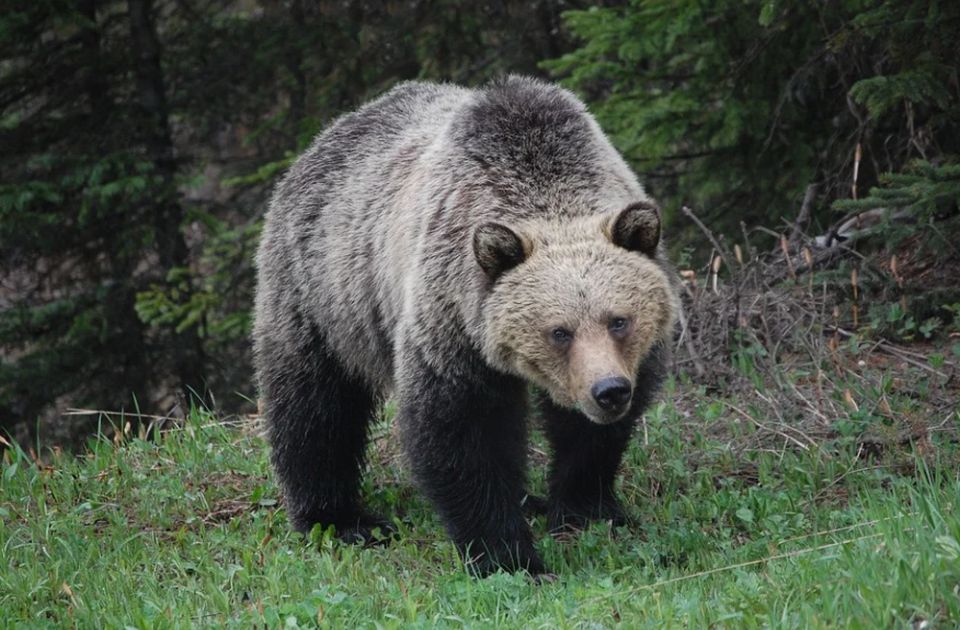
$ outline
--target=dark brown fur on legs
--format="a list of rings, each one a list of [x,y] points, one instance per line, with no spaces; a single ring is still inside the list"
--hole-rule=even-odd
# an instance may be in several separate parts
[[[316,524],[334,526],[338,537],[349,542],[373,542],[373,529],[380,528],[384,534],[392,527],[387,521],[364,510],[359,503],[359,485],[367,439],[367,427],[375,412],[377,401],[362,381],[349,375],[329,352],[320,334],[307,326],[293,337],[300,343],[289,344],[290,337],[276,339],[268,334],[260,338],[260,354],[271,357],[270,368],[261,372],[261,393],[264,399],[268,438],[272,446],[272,462],[283,491],[289,519],[294,530],[306,533]]]
[[[553,531],[584,528],[590,521],[610,521],[615,526],[627,524],[628,518],[614,489],[615,477],[637,420],[646,409],[659,388],[666,369],[663,347],[657,346],[640,366],[630,408],[624,419],[609,425],[597,425],[577,411],[558,406],[542,394],[538,394],[538,406],[544,422],[545,431],[553,453],[548,481],[549,491],[546,506],[549,528]]]
[[[553,452],[548,481],[548,526],[553,531],[584,528],[590,521],[609,520],[616,526],[626,523],[626,516],[614,489],[614,480],[634,426],[634,418],[628,418],[609,425],[597,425],[578,412],[557,406],[548,399],[541,399],[540,406],[545,422],[545,430]]]
[[[525,383],[519,379],[499,374],[483,366],[477,357],[463,359],[460,365],[475,367],[460,378],[452,379],[431,369],[420,353],[413,350],[403,352],[407,358],[399,399],[400,407],[398,416],[405,452],[417,484],[436,508],[469,569],[481,577],[500,568],[510,571],[524,570],[533,575],[544,573],[546,569],[533,547],[532,536],[521,505],[524,496],[526,457]]]

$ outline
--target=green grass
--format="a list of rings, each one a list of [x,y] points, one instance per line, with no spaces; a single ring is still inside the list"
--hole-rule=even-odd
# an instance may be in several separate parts
[[[386,547],[365,549],[335,543],[328,532],[315,531],[310,541],[290,533],[270,475],[265,443],[250,432],[225,426],[203,413],[194,413],[185,426],[154,439],[92,440],[82,457],[53,454],[41,467],[19,448],[6,450],[0,484],[0,627],[298,627],[522,626],[527,627],[909,627],[925,620],[934,628],[960,625],[960,482],[955,464],[918,462],[917,472],[903,475],[886,466],[858,459],[854,448],[732,451],[728,441],[690,433],[672,404],[660,404],[652,410],[628,455],[621,488],[636,525],[614,531],[600,523],[570,540],[546,537],[542,518],[533,521],[542,554],[560,579],[538,586],[523,575],[496,574],[480,581],[467,575],[433,514],[388,456],[390,439],[381,437],[365,493],[376,508],[400,516],[400,539]],[[534,464],[531,483],[542,490],[543,466]],[[953,457],[956,446],[944,443],[940,455]],[[707,416],[716,405],[704,404]]]

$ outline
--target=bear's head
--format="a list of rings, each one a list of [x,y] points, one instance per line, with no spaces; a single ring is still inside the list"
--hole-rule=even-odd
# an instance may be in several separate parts
[[[515,225],[488,222],[477,227],[473,239],[473,252],[490,285],[483,306],[483,351],[493,366],[524,378],[545,390],[557,405],[579,410],[597,424],[617,422],[628,410],[640,364],[657,344],[670,342],[678,308],[677,297],[657,253],[660,236],[660,218],[658,208],[649,202],[639,202],[613,214],[552,220],[539,219]]]

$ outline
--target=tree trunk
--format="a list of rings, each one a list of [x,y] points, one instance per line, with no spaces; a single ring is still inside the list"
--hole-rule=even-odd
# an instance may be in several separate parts
[[[107,247],[106,255],[110,263],[109,281],[103,307],[104,316],[114,332],[110,339],[111,349],[104,350],[117,358],[108,383],[104,383],[104,391],[116,398],[119,391],[123,402],[129,402],[131,394],[141,399],[149,381],[150,365],[146,350],[145,326],[135,311],[136,289],[133,278],[133,270],[137,262],[135,256],[125,252],[123,248]],[[86,127],[92,136],[110,132],[108,126],[115,109],[106,75],[102,53],[102,38],[97,16],[98,0],[79,0],[78,9],[86,20],[80,35],[84,73],[82,84],[88,100],[89,116]],[[128,231],[130,220],[121,208],[110,213],[106,229],[114,235]],[[98,266],[94,263],[90,267],[96,270]]]
[[[90,105],[92,117],[90,122],[95,126],[103,117],[109,106],[108,87],[104,78],[101,60],[101,37],[97,22],[97,0],[80,0],[78,4],[79,11],[87,21],[82,30],[80,36],[81,48],[83,52],[85,70],[84,85]]]
[[[189,263],[186,243],[180,229],[184,216],[175,182],[176,167],[160,52],[160,47],[151,13],[151,0],[128,0],[131,39],[135,62],[136,85],[144,119],[144,142],[149,156],[162,180],[161,190],[153,210],[155,240],[160,266],[165,279],[170,269],[187,267]],[[203,355],[196,329],[191,327],[181,333],[171,331],[171,344],[174,372],[188,401],[192,393],[203,395]]]

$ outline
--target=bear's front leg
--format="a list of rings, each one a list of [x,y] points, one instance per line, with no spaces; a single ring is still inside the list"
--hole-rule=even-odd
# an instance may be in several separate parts
[[[615,525],[626,524],[628,520],[614,488],[614,481],[637,420],[648,407],[659,388],[664,375],[667,349],[658,343],[643,361],[638,370],[630,408],[623,419],[612,424],[602,425],[592,422],[580,412],[558,406],[546,394],[538,393],[538,407],[543,418],[545,431],[553,452],[549,476],[548,523],[551,530],[581,529],[591,521],[610,521]]]
[[[408,356],[399,377],[399,419],[404,448],[416,482],[438,511],[450,535],[471,571],[482,576],[499,569],[508,571],[525,570],[534,576],[547,571],[533,546],[532,535],[521,505],[524,494],[526,461],[525,386],[520,380],[498,374],[470,359],[457,362],[457,367],[471,366],[457,374],[441,374],[418,355]]]
[[[549,526],[552,531],[584,528],[590,521],[607,520],[618,526],[626,523],[626,516],[614,489],[615,477],[635,424],[632,415],[613,424],[601,425],[592,422],[581,413],[557,406],[546,395],[540,395],[538,403],[544,422],[544,429],[553,451],[548,481],[549,492],[547,509]]]

